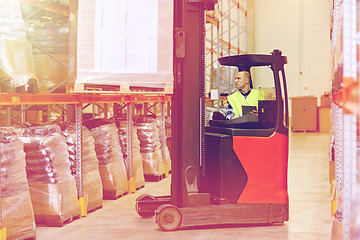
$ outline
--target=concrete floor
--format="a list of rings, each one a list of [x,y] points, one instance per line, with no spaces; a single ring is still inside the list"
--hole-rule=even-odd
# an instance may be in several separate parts
[[[74,221],[60,228],[42,227],[37,227],[37,240],[61,240],[65,239],[81,240],[96,239],[100,240],[123,239],[169,240],[174,239],[204,239],[209,240],[214,239],[275,240],[300,240],[304,239],[319,240],[330,240],[331,231],[330,208],[330,200],[328,174],[328,152],[329,134],[311,133],[292,133],[290,139],[289,177],[288,184],[290,203],[290,220],[284,224],[255,226],[234,225],[230,226],[188,228],[172,232],[164,232],[159,229],[153,218],[145,219],[138,216],[134,208],[136,199],[140,194],[168,195],[170,191],[170,177],[157,183],[146,183],[145,188],[133,194],[125,196],[117,200],[105,200],[103,208],[94,212],[83,218]]]

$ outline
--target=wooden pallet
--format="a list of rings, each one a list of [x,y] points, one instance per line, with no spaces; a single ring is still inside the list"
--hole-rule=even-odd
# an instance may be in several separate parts
[[[84,93],[107,93],[111,94],[120,93],[159,93],[172,94],[173,92],[173,88],[165,88],[143,87],[135,87],[127,85],[107,85],[89,84],[77,83],[79,84],[75,84],[73,91],[75,92]]]
[[[293,130],[292,128],[292,132],[301,133],[314,133],[319,131],[316,130]]]
[[[101,206],[98,206],[92,209],[88,210],[88,213],[91,213],[103,208],[103,205],[99,205]]]
[[[146,186],[144,185],[141,186],[136,188],[136,191],[138,191]]]
[[[80,215],[70,217],[64,220],[59,216],[57,215],[35,215],[35,221],[37,225],[44,225],[48,227],[61,227],[65,225],[66,224],[70,223],[75,220],[80,218]]]
[[[118,194],[117,195],[116,190],[103,190],[103,199],[108,200],[115,200],[128,194],[128,192],[122,193],[123,194]]]
[[[150,182],[158,182],[166,177],[166,175],[165,174],[159,175],[157,175],[159,176],[146,174],[144,175],[145,181]]]

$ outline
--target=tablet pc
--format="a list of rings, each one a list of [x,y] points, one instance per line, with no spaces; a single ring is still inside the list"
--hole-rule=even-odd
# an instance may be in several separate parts
[[[243,117],[245,115],[249,115],[251,111],[256,110],[257,110],[256,106],[246,105],[242,105],[242,113]]]

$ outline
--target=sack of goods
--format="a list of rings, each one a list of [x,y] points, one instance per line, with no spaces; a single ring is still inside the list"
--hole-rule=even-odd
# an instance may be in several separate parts
[[[36,229],[33,208],[31,202],[27,178],[26,179],[25,165],[26,167],[25,158],[25,154],[22,141],[20,141],[15,129],[9,128],[0,128],[0,149],[1,171],[1,190],[2,222],[3,226],[2,227],[7,229],[7,239],[26,239],[35,238],[36,234]]]
[[[164,167],[164,163],[162,154],[160,146],[159,131],[157,125],[156,119],[150,116],[141,116],[135,120],[135,125],[140,143],[140,151],[142,158],[145,177],[146,180],[152,176],[159,176],[165,174]]]
[[[87,197],[87,210],[90,211],[101,208],[103,204],[103,191],[101,179],[99,171],[99,162],[96,155],[95,148],[95,142],[93,137],[90,132],[86,127],[82,127],[81,160],[82,158],[81,167],[81,171],[83,187],[83,193],[82,195]],[[72,125],[65,124],[61,126],[63,133],[66,138],[66,142],[68,146],[69,156],[70,161],[71,165],[71,173],[75,178],[76,172],[76,127]]]
[[[77,197],[77,192],[74,177],[71,175],[68,148],[66,142],[66,138],[62,135],[60,127],[56,125],[46,125],[44,126],[30,127],[24,130],[19,139],[24,143],[24,148],[26,155],[26,170],[35,217],[36,223],[43,224],[50,226],[61,226],[66,222],[80,215]]]
[[[118,130],[116,126],[114,121],[110,120],[100,119],[90,119],[92,120],[85,121],[84,124],[90,131],[95,140],[95,149],[97,157],[99,161],[99,168],[100,174],[102,181],[103,187],[104,199],[115,199],[127,193],[128,193],[128,182],[124,160],[122,152],[119,141],[119,137]]]
[[[161,124],[161,120],[159,119],[157,119],[157,126],[159,130],[159,134],[160,144],[161,151],[163,155],[164,165],[164,170],[166,174],[170,173],[171,171],[171,158],[169,148],[167,144],[168,138],[167,140],[166,131],[166,127],[163,129],[165,129],[164,134],[164,145],[161,144]],[[165,122],[164,124],[166,124]],[[164,150],[163,148],[164,146]]]
[[[142,188],[145,184],[144,174],[143,167],[142,158],[140,152],[140,142],[139,142],[135,127],[131,125],[131,131],[128,131],[128,125],[126,120],[116,119],[116,124],[118,128],[119,138],[122,151],[125,161],[130,166],[129,172],[127,172],[128,178],[133,177],[135,182],[136,189]],[[129,158],[127,153],[128,149],[128,132],[131,134],[131,161],[129,164]]]

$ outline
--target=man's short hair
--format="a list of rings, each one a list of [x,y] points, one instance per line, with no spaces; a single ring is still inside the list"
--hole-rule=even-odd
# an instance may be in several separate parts
[[[240,71],[240,73],[242,73],[244,77],[248,78],[249,80],[250,78],[250,73],[247,71]]]

